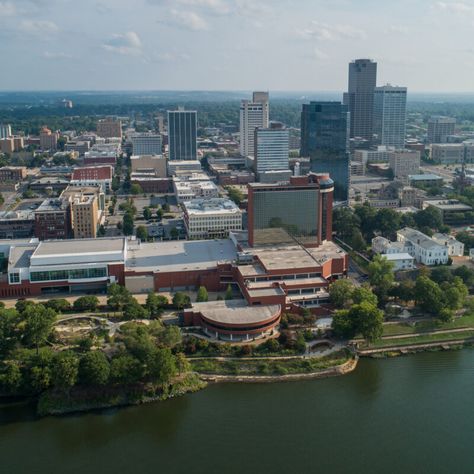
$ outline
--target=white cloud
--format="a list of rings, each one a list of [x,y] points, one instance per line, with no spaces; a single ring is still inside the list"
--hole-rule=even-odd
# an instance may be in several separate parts
[[[0,1],[0,18],[13,16],[17,14],[17,11],[15,6],[12,2],[6,1]]]
[[[185,53],[167,52],[163,52],[165,53],[158,53],[153,56],[153,59],[158,62],[172,62],[187,61],[192,58],[191,57],[191,56]]]
[[[349,25],[341,25],[335,24],[331,25],[314,20],[313,20],[308,28],[297,32],[298,34],[303,37],[310,39],[316,39],[322,41],[326,40],[329,41],[334,41],[346,39],[363,39],[367,36],[364,31]]]
[[[204,31],[209,29],[209,25],[205,19],[197,13],[189,11],[180,11],[173,9],[170,12],[170,18],[164,23],[169,23],[176,26],[195,31]]]
[[[59,28],[54,22],[46,20],[22,20],[19,25],[19,29],[23,32],[33,34],[38,34],[38,35],[55,33],[55,32],[59,31]]]
[[[435,4],[441,9],[454,13],[459,14],[464,14],[468,13],[470,14],[474,14],[474,6],[463,2],[445,2],[439,1]]]
[[[123,34],[116,34],[111,37],[107,42],[102,45],[103,49],[112,52],[124,55],[134,56],[138,56],[142,54],[142,43],[137,33],[130,31]]]
[[[45,51],[42,56],[46,59],[50,59],[54,60],[57,59],[72,59],[72,55],[62,52],[53,52]]]
[[[328,55],[317,47],[313,48],[312,57],[317,58],[315,59],[323,60],[328,58]]]
[[[409,29],[407,27],[400,25],[393,25],[389,27],[389,31],[392,33],[396,33],[405,35],[405,34],[409,33]]]

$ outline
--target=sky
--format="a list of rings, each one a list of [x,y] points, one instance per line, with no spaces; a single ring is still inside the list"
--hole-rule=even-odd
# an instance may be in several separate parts
[[[0,0],[0,54],[3,60],[0,75],[0,90],[229,90],[344,91],[347,86],[347,63],[356,58],[371,58],[378,62],[378,84],[400,85],[417,92],[474,92],[474,0],[455,1],[419,0]]]

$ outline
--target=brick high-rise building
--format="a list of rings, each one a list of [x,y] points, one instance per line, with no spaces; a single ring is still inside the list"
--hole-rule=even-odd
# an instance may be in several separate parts
[[[52,132],[49,128],[45,127],[41,130],[40,135],[40,146],[42,150],[57,150],[58,134],[57,132]]]
[[[97,136],[105,138],[118,138],[122,139],[122,124],[120,120],[111,118],[106,118],[98,121],[97,126]]]
[[[297,177],[290,177],[290,184],[272,184],[252,183],[248,184],[248,241],[250,246],[271,245],[286,243],[300,243],[307,247],[315,247],[326,241],[332,240],[332,214],[334,183],[328,174],[320,174],[310,173],[309,175]]]
[[[71,230],[70,204],[69,200],[58,198],[53,199],[46,199],[35,211],[35,225],[34,234],[38,239],[43,240],[65,239],[70,238]]]

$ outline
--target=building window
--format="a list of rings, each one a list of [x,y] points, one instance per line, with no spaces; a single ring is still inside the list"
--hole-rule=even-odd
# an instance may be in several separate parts
[[[20,283],[20,274],[18,273],[9,273],[9,283],[12,284],[16,284]]]

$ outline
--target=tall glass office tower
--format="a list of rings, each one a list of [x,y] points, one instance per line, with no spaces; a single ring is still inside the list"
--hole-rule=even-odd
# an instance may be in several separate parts
[[[300,156],[311,158],[311,171],[318,173],[329,173],[334,183],[334,199],[347,202],[350,177],[349,137],[349,116],[347,107],[339,102],[311,102],[303,105],[301,120],[301,147]]]
[[[169,154],[169,160],[197,160],[197,111],[186,111],[181,108],[176,111],[168,111],[168,132]]]
[[[349,64],[348,92],[344,94],[344,104],[348,106],[348,110],[350,113],[350,138],[363,138],[369,142],[372,140],[373,126],[373,110],[374,90],[376,86],[377,67],[377,63],[369,59],[357,59]]]

